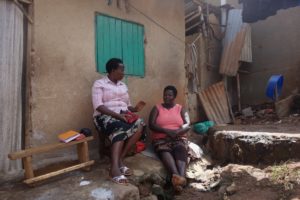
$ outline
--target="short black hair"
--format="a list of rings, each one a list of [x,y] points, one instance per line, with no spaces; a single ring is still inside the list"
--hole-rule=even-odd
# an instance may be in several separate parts
[[[169,90],[173,91],[174,97],[178,96],[177,95],[177,90],[175,86],[169,85],[165,87],[163,92],[165,93],[165,91]]]
[[[113,71],[111,70],[114,70],[118,68],[119,66],[119,64],[123,64],[123,61],[121,59],[117,58],[112,58],[108,60],[106,64],[106,72],[109,73]]]

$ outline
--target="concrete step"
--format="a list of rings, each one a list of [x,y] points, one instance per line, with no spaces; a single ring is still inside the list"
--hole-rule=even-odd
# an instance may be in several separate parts
[[[300,159],[300,126],[284,125],[241,125],[237,126],[231,125],[227,126],[218,126],[211,128],[208,132],[208,146],[213,158],[223,163],[231,162],[232,163],[255,164],[270,164],[277,163],[291,159]]]

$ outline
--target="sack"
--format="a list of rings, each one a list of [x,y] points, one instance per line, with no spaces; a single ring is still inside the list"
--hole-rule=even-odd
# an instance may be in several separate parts
[[[139,116],[138,115],[133,113],[129,111],[125,111],[127,112],[124,112],[126,120],[127,120],[127,123],[131,124],[138,120],[139,118]]]

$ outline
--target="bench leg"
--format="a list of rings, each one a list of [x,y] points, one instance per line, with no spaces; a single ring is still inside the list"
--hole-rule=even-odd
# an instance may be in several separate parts
[[[32,166],[32,156],[30,156],[22,158],[23,166],[24,164],[25,174],[25,178],[28,179],[33,178],[34,176],[34,174]]]
[[[89,161],[88,143],[86,142],[84,142],[79,144],[78,143],[77,148],[78,158],[80,163],[83,163]],[[83,170],[88,171],[90,170],[90,166],[86,166],[88,167],[83,168]]]

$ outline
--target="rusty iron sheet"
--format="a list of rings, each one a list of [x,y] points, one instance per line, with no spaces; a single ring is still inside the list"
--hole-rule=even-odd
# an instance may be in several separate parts
[[[219,82],[209,87],[203,91],[199,94],[199,97],[204,109],[207,116],[209,120],[214,121],[217,125],[220,124],[226,124],[232,122],[232,119],[230,113],[231,109],[228,105],[228,100],[224,84],[223,82]]]
[[[226,31],[225,36],[223,40],[223,50],[221,58],[220,68],[219,72],[226,75],[231,76],[235,76],[239,68],[239,61],[252,62],[251,38],[251,30],[250,25],[242,22],[241,9],[234,9],[229,11],[229,15],[228,18]]]
[[[252,46],[251,33],[251,29],[249,25],[248,25],[249,27],[246,32],[244,45],[242,49],[241,58],[240,56],[240,61],[249,62],[249,63],[253,61],[252,56]]]

